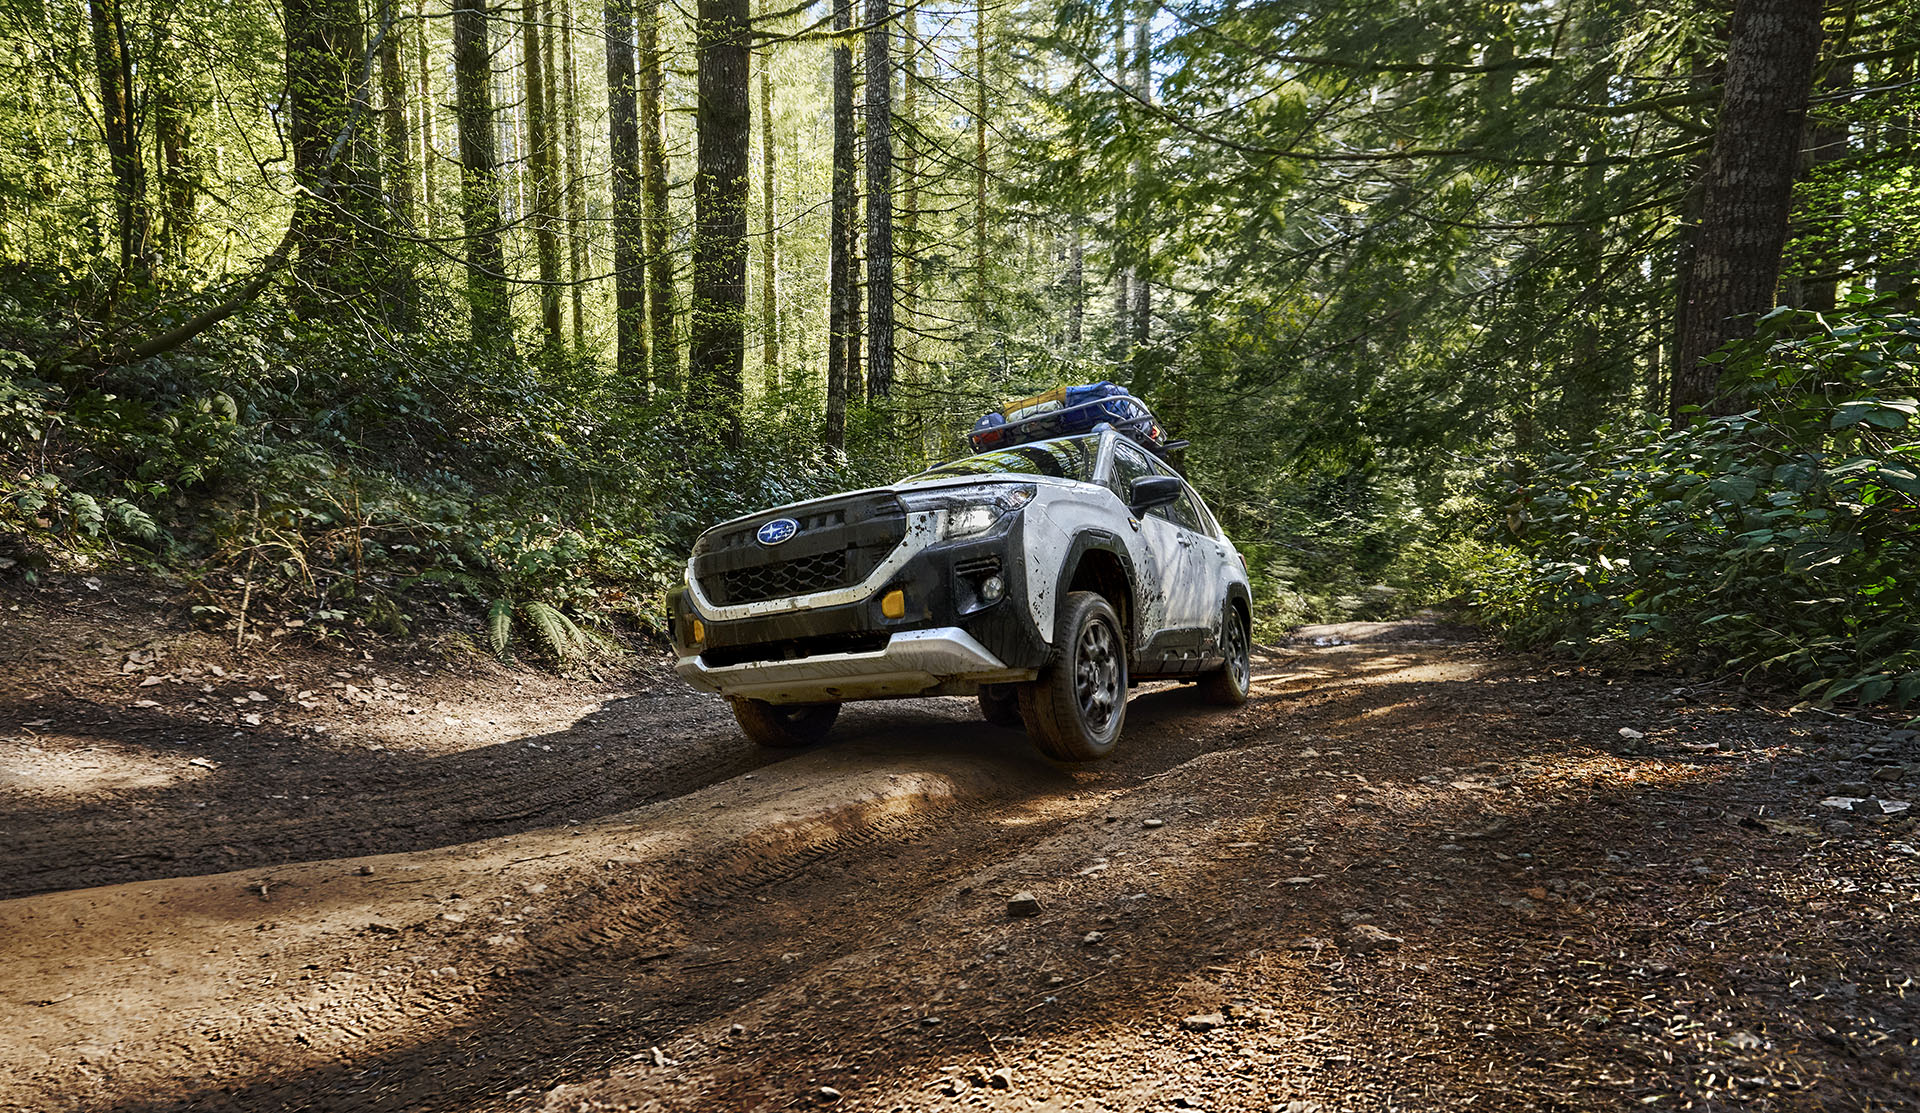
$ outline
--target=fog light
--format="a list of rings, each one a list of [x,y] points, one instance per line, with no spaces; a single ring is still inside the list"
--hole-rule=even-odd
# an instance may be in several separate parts
[[[984,580],[980,587],[980,594],[982,599],[987,602],[996,602],[1004,595],[1006,588],[1003,578],[999,575],[993,575]]]
[[[899,619],[905,616],[906,609],[903,590],[895,590],[886,594],[881,601],[881,609],[883,616],[889,619]]]
[[[706,629],[703,622],[699,618],[694,618],[691,625],[692,637],[692,642],[696,645],[705,641]]]

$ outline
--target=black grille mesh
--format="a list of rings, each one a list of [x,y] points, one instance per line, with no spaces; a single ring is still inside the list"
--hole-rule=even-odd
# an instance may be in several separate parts
[[[783,511],[767,511],[703,535],[693,548],[692,571],[706,599],[718,606],[740,605],[849,587],[863,581],[905,537],[907,515],[898,498],[887,492],[870,492],[787,510],[800,528],[786,540],[770,545],[758,541],[756,531]]]
[[[847,557],[843,549],[760,566],[724,572],[718,577],[720,590],[714,601],[721,605],[736,605],[789,596],[806,594],[848,586]]]

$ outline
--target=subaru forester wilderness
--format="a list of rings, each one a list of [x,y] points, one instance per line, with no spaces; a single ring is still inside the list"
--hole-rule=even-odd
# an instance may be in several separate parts
[[[1213,702],[1240,705],[1249,693],[1250,593],[1244,562],[1190,486],[1156,456],[1153,444],[1103,421],[1088,433],[1013,443],[941,466],[894,484],[756,513],[716,526],[697,539],[684,585],[667,599],[678,673],[696,688],[728,697],[744,734],[762,746],[795,747],[824,738],[845,700],[976,694],[983,715],[998,726],[1024,727],[1045,754],[1069,762],[1106,756],[1120,736],[1129,686],[1146,679],[1196,679]]]

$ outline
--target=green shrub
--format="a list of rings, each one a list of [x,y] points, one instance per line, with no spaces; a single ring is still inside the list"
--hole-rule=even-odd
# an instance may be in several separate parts
[[[695,536],[714,522],[772,505],[890,480],[925,464],[891,437],[889,415],[857,406],[850,414],[851,454],[821,448],[811,408],[772,398],[748,408],[740,447],[728,449],[669,392],[638,400],[626,384],[585,359],[476,357],[460,337],[457,319],[406,338],[311,322],[266,301],[184,349],[58,385],[42,372],[70,347],[60,290],[24,286],[0,293],[0,546],[29,553],[28,576],[51,562],[136,562],[185,581],[200,619],[236,627],[241,600],[306,610],[310,629],[325,633],[353,624],[395,633],[408,629],[410,613],[449,606],[470,616],[476,635],[503,653],[515,629],[563,665],[606,653],[612,628],[659,636],[665,601]],[[2,551],[0,572],[23,563]]]
[[[1501,624],[1521,637],[1583,654],[1622,649],[1688,659],[1744,676],[1791,679],[1806,698],[1824,704],[1843,698],[1905,706],[1920,698],[1920,401],[1920,319],[1857,311],[1832,323],[1813,313],[1778,310],[1763,320],[1757,336],[1724,349],[1723,380],[1751,407],[1738,415],[1701,419],[1680,427],[1655,415],[1603,430],[1577,452],[1547,457],[1524,483],[1508,480],[1497,496],[1518,518],[1525,565],[1494,567],[1478,578],[1478,599]]]

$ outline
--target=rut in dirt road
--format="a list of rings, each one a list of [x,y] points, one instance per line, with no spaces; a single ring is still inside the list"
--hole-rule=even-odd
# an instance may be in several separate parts
[[[81,768],[161,766],[157,786],[56,797],[10,793],[0,800],[0,825],[11,851],[0,867],[0,899],[63,889],[312,859],[440,846],[601,816],[676,796],[756,768],[772,758],[741,745],[724,710],[675,688],[601,701],[560,728],[475,748],[422,753],[279,732],[213,730],[154,711],[141,712],[94,704],[67,707],[67,718],[106,725],[99,734],[70,731],[65,739]],[[0,719],[26,714],[0,705]]]
[[[12,1079],[0,1101],[71,1110],[773,1110],[811,1104],[830,1086],[846,1109],[1051,1108],[1270,1110],[1294,1102],[1353,1109],[1614,1109],[1624,1102],[1752,1109],[1903,1107],[1919,1096],[1908,1057],[1920,1017],[1898,985],[1920,955],[1908,930],[1920,883],[1897,816],[1819,829],[1821,785],[1850,770],[1793,720],[1674,694],[1671,683],[1538,671],[1448,631],[1420,624],[1314,631],[1294,650],[1267,654],[1249,706],[1221,715],[1179,687],[1135,693],[1124,746],[1113,761],[1066,770],[1039,759],[1021,735],[979,724],[963,701],[905,701],[852,717],[829,744],[631,813],[442,849],[37,897],[0,904],[17,1026],[0,1046]],[[144,974],[70,948],[153,952]],[[1037,893],[1040,915],[1008,917],[1008,896]],[[103,980],[70,1000],[75,964]],[[48,929],[77,915],[86,933]]]

